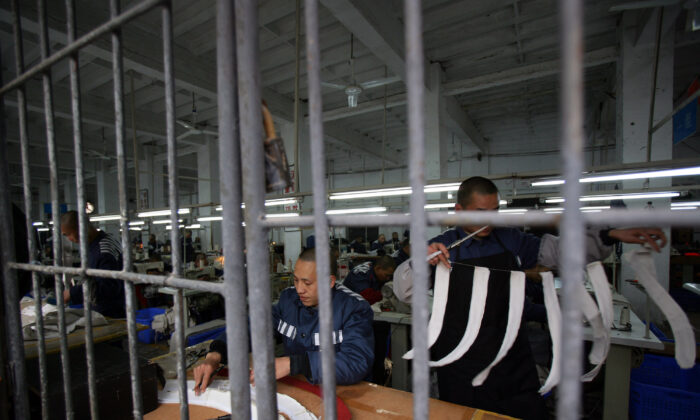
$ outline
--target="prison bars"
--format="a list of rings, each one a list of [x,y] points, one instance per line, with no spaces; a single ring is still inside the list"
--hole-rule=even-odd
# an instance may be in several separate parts
[[[218,69],[219,88],[227,84],[228,90],[219,93],[220,117],[228,121],[220,126],[221,137],[227,140],[220,143],[221,160],[238,153],[236,125],[236,96],[232,81],[238,80],[238,97],[240,105],[243,188],[247,204],[246,221],[248,253],[248,285],[250,290],[251,324],[255,331],[270,329],[269,284],[266,277],[267,263],[264,253],[264,235],[270,227],[303,226],[345,226],[410,224],[415,237],[425,239],[425,225],[479,223],[510,226],[556,224],[559,216],[537,213],[515,215],[472,212],[425,214],[422,207],[424,142],[422,131],[422,70],[420,0],[406,1],[406,42],[409,97],[411,181],[413,192],[410,215],[362,216],[326,216],[323,211],[325,195],[321,169],[313,174],[315,215],[294,218],[265,219],[263,205],[264,193],[260,120],[260,88],[257,55],[257,4],[249,0],[237,0],[235,14],[228,0],[218,0],[221,13],[217,40],[219,57],[230,56]],[[562,34],[564,92],[562,98],[563,158],[567,168],[564,195],[567,199],[562,233],[575,242],[581,240],[583,225],[658,224],[668,226],[697,226],[697,216],[690,214],[675,214],[668,211],[630,211],[584,214],[578,213],[580,187],[576,181],[581,170],[580,136],[582,85],[580,78],[581,2],[562,0],[562,21],[569,32]],[[220,293],[226,297],[228,323],[239,322],[245,317],[243,283],[230,277],[223,285],[181,279],[180,253],[175,229],[171,234],[175,272],[168,277],[82,268],[61,267],[58,231],[58,190],[55,161],[50,158],[52,204],[54,223],[54,267],[47,267],[9,262],[14,258],[3,251],[3,271],[11,275],[9,268],[56,274],[56,292],[62,291],[61,276],[66,274],[113,278],[131,282],[173,286]],[[34,75],[43,73],[44,96],[49,157],[55,156],[50,75],[46,72],[53,64],[77,51],[100,35],[112,32],[114,45],[116,32],[124,23],[164,2],[146,1],[119,15],[112,8],[112,19],[49,57],[43,1],[39,0],[42,31],[42,62],[0,89],[0,96],[21,86]],[[225,220],[226,270],[242,274],[240,218],[240,192],[235,164],[227,159],[220,176]],[[174,81],[172,71],[172,36],[170,3],[162,7],[171,221],[176,222],[177,196],[174,127]],[[253,338],[257,389],[258,415],[265,418],[276,416],[271,342],[266,334],[255,334]],[[427,326],[427,303],[414,302],[414,310],[421,311],[420,320],[414,317],[414,346],[426,355],[424,364],[414,358],[414,417],[427,419],[427,343],[419,335]],[[576,418],[580,409],[580,388],[577,367],[565,365],[558,411],[561,418]],[[178,361],[178,378],[181,397],[181,417],[187,416],[183,353],[182,294],[176,300]],[[248,418],[247,402],[249,398],[245,372],[231,372],[232,407],[241,407],[240,418]],[[238,333],[229,347],[229,361],[244,370],[247,333]],[[322,336],[329,342],[330,298],[321,295]],[[10,217],[7,183],[0,186],[0,218],[5,227]],[[570,268],[581,264],[575,246],[562,248],[563,266]],[[324,411],[329,418],[335,418],[332,390],[324,392]],[[416,290],[427,290],[427,271],[419,268],[414,278]],[[578,309],[571,302],[571,292],[564,290],[566,315],[577,320]],[[307,25],[317,28],[316,1],[307,6]],[[318,79],[321,62],[309,62],[310,88]],[[575,332],[566,337],[565,345],[580,353],[581,343]],[[320,120],[320,96],[313,100],[310,121]],[[314,145],[322,140],[322,127],[317,121],[312,127]],[[15,389],[23,390],[24,375],[18,367],[14,381]],[[18,326],[9,329],[10,343],[22,341]],[[324,384],[334,383],[334,368],[322,372]],[[120,211],[123,233],[126,219],[126,202],[120,196]],[[20,392],[15,394],[17,413],[27,409]],[[65,387],[69,379],[66,352],[62,350]],[[72,416],[70,393],[65,391],[68,419]],[[319,257],[319,274],[327,272],[326,259]],[[21,348],[10,353],[15,366],[22,352]],[[311,30],[307,35],[307,44],[319,39]],[[7,162],[1,161],[1,176],[7,177]],[[131,339],[135,328],[133,317],[128,318]],[[119,121],[120,106],[115,98],[115,118]],[[231,21],[234,14],[236,25],[235,45]],[[327,366],[332,359],[324,353],[322,365]],[[138,378],[132,359],[132,383]],[[3,238],[3,250],[10,248],[8,238]],[[7,290],[16,294],[16,285],[10,283]],[[234,52],[242,66],[237,73]],[[64,324],[60,344],[66,345]],[[121,75],[119,59],[113,70]],[[28,172],[24,177],[25,192],[29,183]],[[59,298],[59,316],[63,316],[63,305]],[[140,416],[135,402],[134,417]],[[128,254],[127,244],[123,241],[124,253]],[[18,315],[8,308],[9,317]],[[130,353],[135,353],[135,347],[130,343]],[[115,85],[115,96],[122,96]],[[426,245],[419,239],[417,247]],[[238,303],[237,311],[230,311]]]

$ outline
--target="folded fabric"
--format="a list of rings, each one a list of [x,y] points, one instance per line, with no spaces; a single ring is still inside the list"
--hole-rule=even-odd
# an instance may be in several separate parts
[[[646,247],[623,254],[623,258],[628,262],[635,272],[638,282],[643,285],[647,294],[659,308],[670,324],[675,339],[675,357],[679,366],[684,369],[688,369],[694,366],[696,355],[695,335],[686,314],[659,283],[656,279],[656,272],[651,253]]]
[[[65,308],[65,315],[66,333],[71,333],[78,327],[85,327],[86,320],[84,314],[84,310],[76,308]],[[59,320],[57,310],[43,314],[44,338],[56,338],[60,336],[59,331]],[[22,332],[25,340],[37,340],[39,336],[36,326],[36,321],[23,325]],[[98,312],[92,311],[92,323],[93,327],[107,324],[108,323],[104,316]]]

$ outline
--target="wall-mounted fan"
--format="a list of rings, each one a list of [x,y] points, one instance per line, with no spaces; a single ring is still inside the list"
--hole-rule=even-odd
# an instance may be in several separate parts
[[[387,77],[358,83],[355,78],[354,59],[354,37],[351,32],[350,45],[350,54],[349,63],[351,71],[351,78],[350,84],[345,85],[329,82],[321,82],[323,86],[344,91],[348,99],[348,106],[352,108],[357,107],[359,95],[365,90],[382,86],[392,83],[400,81],[398,76]]]

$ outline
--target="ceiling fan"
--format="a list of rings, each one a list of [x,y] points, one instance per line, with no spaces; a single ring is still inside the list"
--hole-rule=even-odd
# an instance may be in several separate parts
[[[347,96],[349,108],[353,108],[358,106],[358,100],[359,96],[364,90],[378,87],[393,83],[401,80],[398,76],[394,76],[357,83],[355,78],[354,63],[354,36],[351,32],[350,45],[350,54],[349,63],[351,71],[351,84],[345,85],[329,82],[321,82],[322,86],[344,91]]]
[[[205,123],[197,123],[197,111],[195,97],[196,94],[192,93],[192,115],[190,121],[187,121],[183,119],[176,119],[176,123],[188,130],[177,137],[177,141],[193,135],[208,134],[218,136],[218,131],[209,129],[206,128],[210,127]]]

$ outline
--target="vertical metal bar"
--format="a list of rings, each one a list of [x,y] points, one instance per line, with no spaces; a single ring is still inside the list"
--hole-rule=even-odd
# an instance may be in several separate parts
[[[248,371],[249,366],[248,349],[249,337],[247,328],[237,327],[247,325],[246,281],[243,250],[245,246],[242,226],[241,195],[241,154],[238,124],[236,41],[234,24],[235,20],[233,0],[217,0],[217,84],[219,140],[220,196],[223,215],[222,227],[224,258],[224,287],[226,324],[233,327],[227,329],[227,344],[231,405],[231,413],[238,413],[240,420],[248,420],[250,416],[250,391]]]
[[[655,52],[652,70],[652,79],[650,99],[650,107],[648,124],[647,139],[646,161],[651,162],[654,115],[658,74],[658,70],[660,47],[663,22],[663,16],[664,6],[659,6],[658,10],[656,30],[656,35]]]
[[[320,347],[322,359],[322,382],[324,410],[324,419],[335,419],[337,414],[336,410],[335,387],[336,383],[335,372],[335,350],[332,338],[333,330],[332,296],[330,287],[325,286],[330,279],[328,222],[325,215],[326,201],[325,168],[322,111],[322,102],[320,72],[320,43],[318,23],[318,0],[305,0],[305,10],[307,58],[307,68],[309,99],[313,204],[314,208],[314,231],[316,239],[316,256],[320,326]]]
[[[0,104],[0,158],[0,228],[4,234],[0,236],[0,266],[2,270],[1,277],[4,283],[2,287],[4,301],[7,341],[9,353],[7,371],[12,389],[15,414],[16,419],[29,418],[29,409],[26,389],[24,355],[24,344],[21,327],[17,274],[15,270],[10,269],[8,263],[15,261],[15,249],[12,218],[13,214],[10,196],[10,187],[7,157],[7,138],[4,99]],[[0,74],[0,86],[3,78]]]
[[[118,188],[120,211],[121,242],[122,246],[123,264],[122,271],[126,272],[131,271],[132,264],[129,240],[128,219],[127,182],[125,143],[125,127],[123,98],[124,94],[122,47],[121,29],[117,29],[112,32],[112,62],[115,118],[115,138],[117,158]],[[135,291],[132,281],[124,281],[126,314],[127,320],[128,343],[131,377],[132,404],[132,415],[134,419],[141,419],[143,415],[140,374],[139,367],[137,344]],[[119,0],[110,0],[110,16],[114,19],[120,12]],[[135,154],[136,173],[138,174],[138,158]],[[133,148],[136,152],[136,142]]]
[[[28,247],[30,262],[36,257],[36,247],[34,229],[32,222],[32,199],[30,186],[31,178],[29,163],[29,154],[26,111],[26,92],[24,84],[17,90],[18,116],[23,176],[23,187]],[[48,404],[48,382],[46,362],[45,333],[43,325],[41,292],[40,287],[40,281],[38,273],[32,271],[32,282],[35,301],[36,324],[38,332],[39,372],[41,407],[42,418],[47,419],[49,415]],[[24,70],[23,45],[19,4],[17,0],[12,0],[13,18],[13,32],[15,48],[15,54],[16,74],[21,74]]]
[[[88,221],[85,208],[84,175],[82,157],[82,141],[80,95],[79,74],[79,53],[77,52],[69,56],[68,63],[69,69],[74,148],[76,178],[77,208],[79,227],[79,248],[81,264],[81,269],[87,269],[88,249]],[[83,304],[86,323],[85,340],[90,410],[92,419],[99,419],[97,393],[92,322],[92,306],[93,302],[92,287],[92,279],[82,274],[83,284]],[[66,0],[67,44],[72,43],[76,37],[74,0]]]
[[[266,230],[260,222],[265,213],[264,206],[265,185],[260,87],[260,77],[258,61],[258,2],[254,0],[235,0],[236,44],[240,122],[243,195],[246,206],[245,210],[247,262],[247,278],[248,282],[251,331],[257,331],[251,337],[254,362],[257,415],[261,419],[275,418],[277,413],[273,342],[270,297],[269,265],[266,240],[267,236]]]
[[[405,25],[406,60],[409,130],[409,174],[412,191],[410,203],[412,244],[414,255],[427,255],[426,237],[425,200],[424,187],[425,183],[424,164],[424,64],[422,32],[422,9],[420,0],[406,0],[404,13]],[[415,351],[412,367],[412,382],[414,398],[413,409],[415,419],[428,419],[429,378],[427,334],[428,314],[428,272],[426,264],[415,264],[413,268],[413,292],[412,304],[413,308],[412,329],[413,344]]]
[[[169,195],[169,203],[171,214],[171,235],[173,275],[180,277],[182,273],[182,261],[181,254],[182,248],[179,243],[180,230],[178,220],[178,211],[177,154],[175,132],[175,97],[173,45],[172,10],[171,2],[167,2],[162,8],[163,53],[164,67],[165,101]],[[183,293],[180,288],[174,296],[175,326],[175,337],[177,349],[177,368],[180,402],[180,417],[185,420],[189,419],[185,361],[185,337],[184,330],[186,326],[184,322]]]
[[[63,252],[60,225],[57,161],[57,153],[55,141],[53,103],[52,84],[50,70],[46,70],[42,75],[44,107],[50,177],[51,200],[53,227],[52,233],[53,245],[54,266],[61,266],[63,262],[62,256]],[[67,342],[67,333],[65,319],[65,307],[63,297],[65,275],[55,275],[55,288],[58,318],[59,336],[62,366],[64,398],[66,419],[70,420],[74,418],[73,405],[71,391],[70,364]],[[40,39],[41,58],[46,59],[49,55],[48,25],[46,17],[46,8],[44,0],[38,0],[39,33]]]
[[[581,408],[581,384],[582,336],[581,315],[575,292],[575,282],[583,282],[584,256],[584,221],[580,211],[580,204],[579,200],[582,190],[579,180],[583,167],[583,117],[584,113],[583,84],[583,13],[581,0],[560,0],[560,28],[562,67],[560,96],[562,148],[561,156],[565,182],[562,192],[565,200],[561,226],[561,256],[563,293],[562,309],[563,313],[562,331],[563,343],[563,354],[567,355],[562,361],[562,373],[559,398],[557,402],[557,414],[559,419],[578,419]]]

